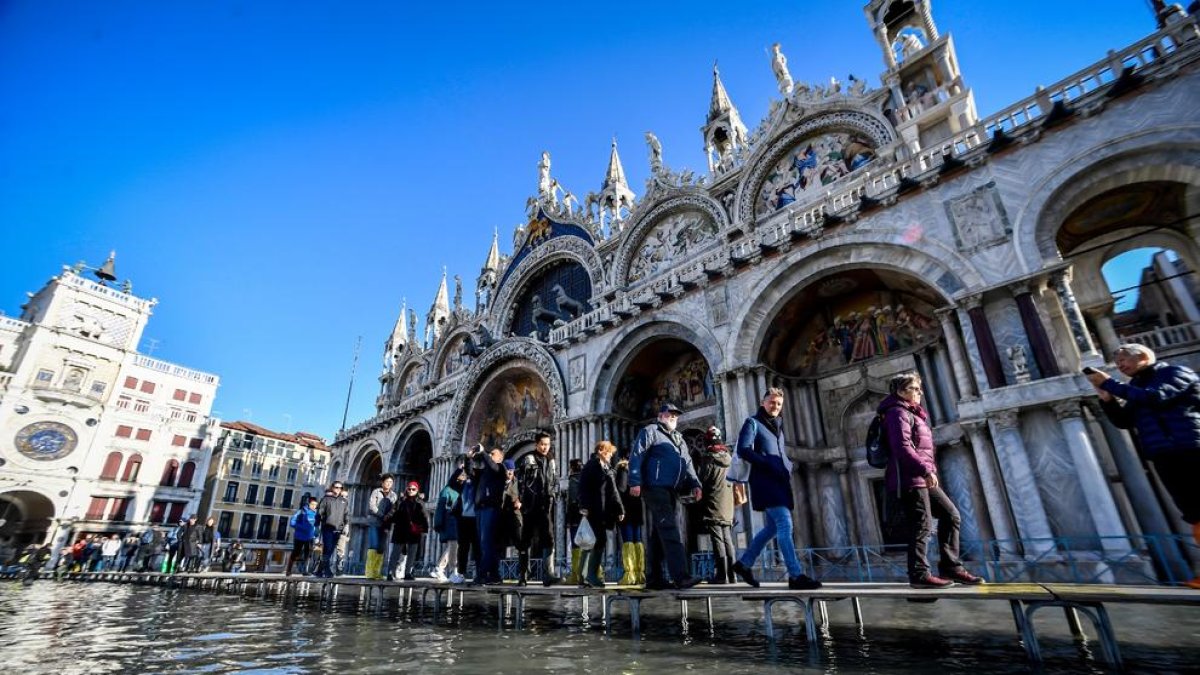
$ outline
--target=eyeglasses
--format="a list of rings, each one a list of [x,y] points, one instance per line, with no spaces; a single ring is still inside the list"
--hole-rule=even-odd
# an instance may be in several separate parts
[[[410,492],[417,492],[419,491],[418,488],[408,488],[407,491]]]
[[[342,485],[335,485],[331,487],[335,490],[340,490],[344,489]]]
[[[912,385],[905,388],[906,391],[915,391],[919,392],[923,389],[918,385]]]

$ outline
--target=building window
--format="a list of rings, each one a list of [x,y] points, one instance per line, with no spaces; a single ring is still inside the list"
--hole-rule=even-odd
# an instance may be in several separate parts
[[[108,504],[108,498],[102,497],[92,497],[85,516],[85,520],[103,520]]]
[[[98,397],[103,395],[106,389],[106,383],[97,381],[91,384],[91,391],[92,395]]]
[[[196,466],[194,462],[189,461],[184,463],[180,472],[178,483],[178,487],[185,488],[190,488],[193,480]]]
[[[190,393],[188,399],[189,404],[199,405],[202,400],[201,394],[197,393]]]
[[[184,420],[187,422],[192,422],[192,423],[196,422],[198,418],[197,414],[193,411],[185,411],[184,416]]]
[[[133,430],[131,426],[123,425],[119,425],[115,432],[115,436],[121,438],[129,438],[133,435]]]
[[[160,482],[160,486],[174,486],[179,468],[179,461],[172,459],[166,463]]]
[[[263,466],[262,462],[257,460],[252,463],[251,472],[252,477],[257,478],[261,478]]]
[[[203,442],[203,438],[192,438],[189,442],[188,447],[192,449],[201,449]]]
[[[283,541],[288,541],[288,532],[289,518],[281,516],[278,521],[278,526],[276,536],[276,540]]]
[[[135,412],[144,413],[148,411],[150,407],[150,402],[146,400],[142,399],[137,399],[134,404],[134,408],[133,408]]]
[[[226,485],[223,501],[232,503],[237,500],[240,484],[235,481],[229,481]]]
[[[115,498],[108,517],[109,521],[123,522],[128,520],[127,516],[127,512],[129,505],[129,498]]]
[[[245,501],[248,504],[253,505],[257,503],[258,491],[259,486],[253,483],[248,485],[247,495]]]
[[[173,419],[181,419],[183,415],[182,409],[171,407],[170,410],[170,417]]]
[[[284,490],[282,496],[281,505],[280,503],[281,508],[289,509],[293,507],[292,506],[294,491],[290,488]]]
[[[173,400],[182,401],[186,399],[187,393],[185,390],[180,389],[176,389],[173,394]]]
[[[125,388],[132,389],[136,389],[138,384],[138,379],[130,376],[125,378],[123,385]]]
[[[136,433],[136,440],[141,441],[150,441],[152,433],[150,429],[139,428]]]
[[[172,441],[172,446],[181,447],[185,445],[187,440],[185,436],[179,435],[174,435]]]
[[[149,517],[149,522],[156,524],[160,524],[164,522],[168,502],[155,500],[152,504]]]
[[[168,517],[168,522],[174,524],[178,523],[183,519],[184,511],[186,504],[185,502],[170,502],[170,511]]]
[[[295,484],[297,480],[298,472],[297,468],[293,467],[287,470],[287,482],[290,484]]]
[[[258,528],[257,539],[264,540],[269,540],[271,537],[274,524],[274,520],[273,516],[267,515],[263,515],[260,520]]]
[[[118,397],[116,405],[119,409],[128,409],[132,402],[132,397],[123,394]]]
[[[239,538],[244,539],[249,539],[253,537],[256,518],[255,514],[245,513],[247,514],[243,514],[239,530]]]
[[[234,458],[230,460],[230,473],[234,475],[241,475],[243,467],[243,463],[242,459],[238,458]]]
[[[232,525],[233,513],[228,511],[221,512],[218,519],[217,530],[223,540],[229,538]]]
[[[154,394],[156,387],[156,383],[149,381],[143,381],[141,384],[140,391],[147,394]]]
[[[278,481],[280,473],[280,465],[277,463],[271,466],[269,470],[268,475],[269,480],[274,481]]]
[[[274,505],[276,488],[273,486],[267,486],[264,491],[263,507],[273,507]]]
[[[133,454],[126,463],[122,478],[122,482],[136,483],[142,462],[142,456],[139,454]]]
[[[36,377],[37,382],[47,384],[53,381],[54,375],[54,371],[46,369],[40,369],[37,374]]]
[[[123,456],[121,452],[114,451],[109,453],[107,457],[100,476],[100,480],[116,480],[123,460]]]

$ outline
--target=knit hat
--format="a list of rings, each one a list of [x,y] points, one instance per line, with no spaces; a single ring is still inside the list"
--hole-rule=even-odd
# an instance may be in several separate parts
[[[715,426],[710,426],[705,433],[705,442],[708,444],[720,443],[722,439],[721,431]]]
[[[516,471],[516,464],[514,460],[510,459],[506,459],[503,463],[504,469],[511,471]]]
[[[419,491],[419,484],[415,481],[410,481],[407,485],[408,490],[409,489],[415,489]]]

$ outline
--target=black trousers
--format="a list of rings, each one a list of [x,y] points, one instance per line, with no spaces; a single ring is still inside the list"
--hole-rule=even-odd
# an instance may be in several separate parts
[[[959,555],[961,518],[958,511],[948,496],[940,487],[932,488],[910,488],[903,491],[901,499],[909,535],[907,554],[909,580],[917,580],[929,574],[930,567],[927,555],[928,542],[932,532],[932,523],[936,518],[940,557],[938,568],[941,573],[949,573],[963,568]]]
[[[660,487],[643,487],[642,496],[645,509],[645,524],[649,529],[646,540],[646,566],[645,571],[647,584],[663,582],[662,564],[665,562],[672,581],[678,583],[690,577],[686,551],[678,524],[678,517],[681,506],[678,498],[673,489]]]
[[[1197,480],[1200,476],[1200,451],[1194,450],[1187,453],[1168,454],[1157,456],[1153,460],[1158,476],[1177,507],[1182,513],[1182,519],[1191,524],[1200,523],[1200,492],[1197,488]]]
[[[459,541],[457,556],[457,572],[466,578],[469,561],[474,557],[478,568],[480,557],[480,549],[476,523],[477,519],[473,517],[466,517],[458,516],[457,521]]]
[[[554,548],[553,523],[553,518],[550,513],[538,508],[534,508],[523,512],[523,522],[518,549],[525,551],[532,556],[541,557],[551,554]]]
[[[704,524],[706,533],[710,536],[714,566],[714,577],[734,582],[734,575],[732,568],[736,552],[732,538],[732,526],[709,521]]]

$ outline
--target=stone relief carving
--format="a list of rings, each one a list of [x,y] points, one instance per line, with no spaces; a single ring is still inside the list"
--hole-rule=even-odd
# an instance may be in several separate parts
[[[729,320],[728,301],[728,293],[727,288],[723,283],[722,285],[708,288],[705,292],[705,296],[708,313],[708,319],[713,326],[718,326],[726,324]]]
[[[864,135],[841,132],[834,132],[806,139],[790,150],[778,161],[767,175],[759,192],[758,215],[768,214],[811,195],[823,194],[826,187],[871,162],[875,157],[875,150]]]
[[[1020,344],[1015,344],[1006,351],[1011,364],[1013,373],[1017,383],[1024,383],[1030,381],[1030,374],[1028,368],[1024,346]]]
[[[644,241],[649,238],[648,232],[658,226],[660,220],[678,211],[683,212],[699,213],[708,217],[714,232],[714,236],[708,243],[716,243],[718,239],[715,235],[724,229],[728,225],[728,221],[719,204],[700,194],[683,194],[667,199],[637,218],[628,229],[626,237],[617,253],[611,276],[615,286],[630,282],[628,278],[636,257]],[[699,250],[699,241],[693,246],[693,250]]]
[[[569,393],[574,393],[584,391],[586,387],[586,355],[580,355],[573,357],[569,360],[568,371]]]
[[[954,229],[957,247],[962,251],[973,251],[980,248],[1005,241],[1012,229],[994,182],[990,182],[964,195],[945,201],[945,209]]]

